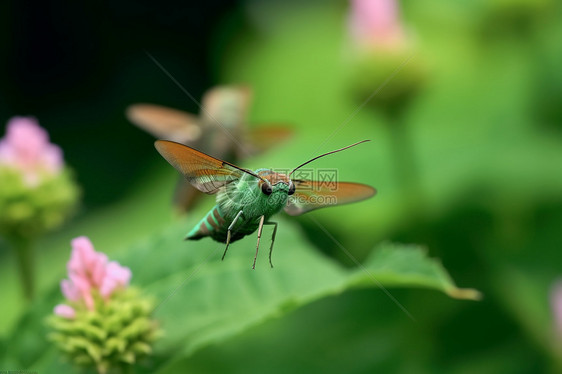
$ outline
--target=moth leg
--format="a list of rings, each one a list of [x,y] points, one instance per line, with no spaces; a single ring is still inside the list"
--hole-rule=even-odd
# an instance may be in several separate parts
[[[269,225],[274,225],[274,227],[272,235],[272,240],[269,253],[269,261],[271,268],[273,268],[272,259],[272,252],[276,235],[278,223],[276,222],[267,222],[264,224]]]
[[[243,211],[241,209],[235,217],[230,225],[229,225],[227,233],[226,247],[225,249],[222,257],[221,260],[224,260],[226,254],[230,243],[231,237],[231,232],[234,226],[241,215],[242,215]]]
[[[252,269],[255,269],[255,267],[257,256],[258,253],[260,240],[263,228],[265,217],[263,214],[260,219],[258,230],[257,242],[256,251],[253,263]]]

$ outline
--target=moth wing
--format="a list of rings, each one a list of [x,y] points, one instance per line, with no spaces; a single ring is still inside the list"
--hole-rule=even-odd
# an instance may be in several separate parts
[[[158,138],[175,141],[183,144],[196,142],[201,136],[202,132],[198,118],[194,115],[179,110],[152,104],[136,104],[129,106],[126,110],[126,115],[129,121]]]
[[[313,210],[325,207],[340,205],[364,200],[375,195],[376,191],[373,187],[364,184],[345,182],[322,182],[306,180],[293,180],[295,187],[295,193],[289,197],[288,203],[284,210],[288,214],[292,216],[300,215]]]
[[[245,138],[246,142],[252,150],[252,154],[260,154],[270,149],[279,144],[288,140],[293,136],[293,129],[277,124],[268,125],[264,124],[265,125],[255,128],[249,129],[245,134]]]
[[[177,209],[178,213],[182,214],[187,212],[197,205],[201,199],[204,195],[203,193],[194,187],[184,178],[180,178],[177,183],[174,193],[173,202],[174,207]]]
[[[159,153],[177,170],[186,178],[189,183],[199,190],[208,194],[213,194],[223,187],[227,184],[238,180],[245,173],[249,174],[255,177],[259,178],[256,174],[250,171],[236,166],[225,161],[220,160],[187,146],[174,142],[163,140],[156,140],[155,146]]]

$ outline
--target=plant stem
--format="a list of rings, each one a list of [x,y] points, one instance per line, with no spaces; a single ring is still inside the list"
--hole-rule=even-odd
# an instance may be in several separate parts
[[[418,173],[414,153],[412,140],[410,138],[406,124],[397,117],[390,125],[392,147],[394,160],[395,164],[396,176],[402,188],[406,190],[416,185],[418,181]]]
[[[34,295],[34,272],[33,249],[32,239],[19,237],[17,238],[11,238],[11,242],[15,252],[18,263],[19,272],[24,294],[27,300],[32,300]]]
[[[391,149],[394,163],[395,174],[399,187],[403,192],[410,210],[414,215],[418,214],[422,204],[422,199],[419,182],[420,182],[418,166],[416,161],[414,145],[408,125],[404,119],[401,112],[399,111],[387,115],[390,134]]]

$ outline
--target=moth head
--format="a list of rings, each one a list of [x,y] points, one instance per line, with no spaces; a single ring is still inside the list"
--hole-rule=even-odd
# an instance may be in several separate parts
[[[295,186],[291,179],[287,175],[279,173],[274,172],[270,170],[265,169],[258,172],[258,174],[266,181],[260,181],[260,186],[262,193],[266,195],[270,195],[275,192],[282,192],[286,193],[290,195],[294,194],[295,190]]]

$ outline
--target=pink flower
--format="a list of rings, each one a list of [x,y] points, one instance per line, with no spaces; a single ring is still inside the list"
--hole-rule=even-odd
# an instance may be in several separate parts
[[[54,314],[55,314],[68,319],[73,319],[75,316],[75,309],[70,306],[64,304],[60,304],[54,307]]]
[[[349,29],[352,37],[356,44],[367,47],[393,47],[402,45],[404,41],[404,30],[399,16],[397,0],[351,0],[351,9],[349,19]]]
[[[553,284],[550,293],[550,299],[551,307],[553,314],[555,325],[555,330],[558,338],[562,340],[562,279],[557,279]]]
[[[88,309],[92,310],[94,307],[94,300],[92,294],[92,290],[97,290],[105,300],[109,299],[112,294],[116,289],[127,287],[132,275],[130,269],[122,266],[115,261],[109,262],[107,257],[104,253],[96,252],[90,240],[86,237],[79,237],[72,240],[72,250],[71,257],[67,265],[69,279],[64,279],[61,283],[61,290],[63,294],[68,300],[76,302],[83,301]]]
[[[123,287],[128,284],[131,277],[131,272],[129,268],[124,267],[120,266],[117,262],[112,261],[107,265],[106,269],[106,273],[104,278],[100,287],[100,292],[102,296],[107,297],[113,292],[113,290],[119,287]]]
[[[61,282],[61,290],[66,299],[73,301],[78,301],[81,297],[81,296],[76,286],[70,281],[64,278]]]
[[[19,170],[23,173],[25,182],[30,186],[35,186],[39,181],[39,176],[41,172],[56,174],[63,168],[62,150],[57,146],[49,143],[48,133],[44,129],[40,127],[37,121],[34,117],[14,117],[8,121],[5,137],[0,140],[0,165],[5,165]]]

